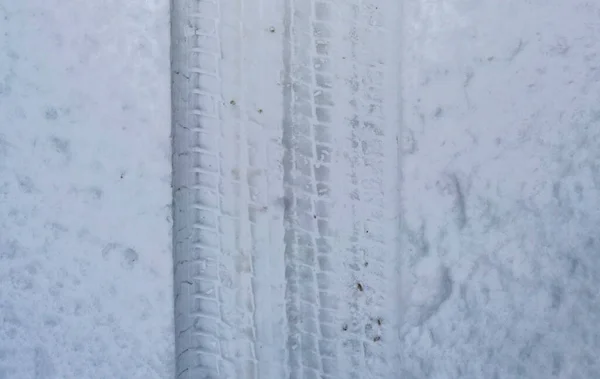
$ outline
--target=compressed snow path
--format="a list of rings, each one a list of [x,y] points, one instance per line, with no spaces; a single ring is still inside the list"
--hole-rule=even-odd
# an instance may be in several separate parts
[[[175,1],[173,24],[175,171],[175,258],[177,370],[179,378],[597,378],[600,309],[596,290],[600,284],[597,232],[598,228],[599,81],[596,64],[599,8],[591,2],[533,1],[410,0],[404,1],[359,0],[205,1]]]
[[[53,0],[0,0],[0,379],[173,378],[174,357],[171,234],[169,50],[169,7],[167,1],[96,1],[68,2]]]
[[[68,9],[57,1],[28,0],[21,2],[0,0],[0,55],[0,212],[0,333],[0,378],[358,379],[485,378],[599,378],[600,260],[598,245],[600,182],[600,78],[597,65],[600,7],[588,1],[362,0],[173,0],[171,8],[171,93],[168,80],[169,5],[166,0],[77,4]]]

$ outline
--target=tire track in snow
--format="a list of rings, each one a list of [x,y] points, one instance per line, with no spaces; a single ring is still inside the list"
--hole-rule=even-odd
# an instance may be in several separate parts
[[[223,214],[220,185],[222,181],[220,155],[220,114],[218,104],[221,100],[219,63],[220,41],[217,31],[218,5],[210,2],[180,1],[173,4],[172,27],[173,101],[174,148],[173,167],[174,206],[174,226],[176,362],[177,378],[207,377],[218,378],[225,367],[232,365],[227,362],[227,346],[223,340],[228,328],[222,313],[221,294],[228,281],[220,273],[223,263],[220,233]]]
[[[313,1],[288,0],[285,7],[284,76],[284,116],[283,120],[285,213],[285,259],[287,316],[289,336],[287,345],[288,353],[289,378],[337,378],[337,345],[336,332],[337,292],[333,290],[334,280],[333,274],[332,237],[329,222],[331,193],[329,157],[331,149],[331,110],[334,105],[329,87],[333,74],[330,60],[327,56],[327,35],[330,31],[325,14],[319,13],[319,21],[315,18],[317,3]]]
[[[360,1],[289,0],[271,5],[250,6],[233,0],[213,1],[183,0],[174,4],[173,40],[174,188],[177,367],[178,377],[235,378],[285,377],[294,378],[352,378],[368,372],[375,377],[389,377],[396,344],[389,332],[393,326],[397,229],[394,225],[399,177],[396,144],[399,127],[398,48],[394,32],[377,24],[393,25],[399,15],[391,1],[383,10]],[[283,90],[278,88],[274,63],[283,66]],[[281,212],[272,204],[277,197],[285,199]],[[257,42],[264,48],[252,49]],[[280,112],[270,107],[280,105]]]
[[[258,4],[240,5],[242,19],[248,21],[241,25],[239,39],[242,43],[242,56],[238,68],[240,75],[244,74],[243,92],[245,96],[240,101],[240,109],[245,118],[246,132],[240,140],[246,142],[241,151],[247,154],[242,167],[247,167],[244,177],[247,183],[247,230],[245,242],[251,257],[254,275],[252,281],[256,367],[255,375],[259,378],[285,377],[285,279],[283,249],[283,209],[275,206],[283,196],[283,170],[281,166],[283,151],[282,147],[281,108],[282,98],[279,71],[281,67],[281,36],[272,31],[282,30],[281,8],[259,0]]]
[[[269,299],[279,283],[268,275],[273,271],[268,255],[260,250],[269,251],[274,237],[270,235],[268,225],[270,221],[267,204],[270,194],[266,167],[272,163],[267,144],[272,144],[261,120],[253,118],[253,92],[261,87],[245,74],[254,67],[264,66],[269,57],[264,57],[247,43],[248,34],[256,38],[257,20],[262,18],[262,7],[246,7],[242,1],[219,1],[181,0],[173,3],[173,48],[174,204],[175,304],[176,326],[177,376],[181,378],[257,378],[261,376],[260,365],[267,371],[273,365],[275,374],[282,363],[273,362],[275,353],[270,354],[269,345],[284,338],[274,325],[271,333],[264,325],[265,314],[270,314],[269,320],[277,320]],[[283,321],[283,309],[280,309],[279,329]],[[257,271],[267,279],[257,280]],[[262,307],[256,307],[258,298]]]
[[[251,124],[248,117],[249,107],[246,100],[252,95],[248,93],[248,72],[252,67],[252,61],[248,54],[245,38],[248,8],[243,0],[225,0],[217,2],[219,8],[218,25],[220,37],[221,101],[221,175],[227,179],[221,182],[220,189],[223,194],[220,207],[225,208],[232,218],[222,217],[221,242],[222,265],[220,275],[228,281],[221,284],[221,292],[222,316],[231,335],[222,336],[222,341],[227,344],[226,349],[230,355],[220,377],[235,378],[258,378],[257,366],[255,310],[255,291],[254,242],[252,238],[250,214],[252,210],[251,200],[250,175],[254,178],[253,182],[258,184],[259,170],[250,166],[249,129],[258,128],[257,124]]]
[[[395,368],[399,343],[395,330],[399,311],[396,295],[399,290],[398,266],[400,262],[399,240],[400,180],[399,138],[401,131],[400,43],[402,18],[400,3],[389,1],[347,0],[338,2],[339,20],[336,26],[342,35],[336,40],[339,76],[336,81],[336,99],[340,106],[336,108],[335,123],[347,127],[338,129],[337,138],[341,150],[337,155],[340,188],[336,190],[337,205],[334,212],[340,217],[339,244],[343,258],[340,276],[343,283],[343,302],[340,306],[340,314],[345,315],[340,339],[343,352],[340,365],[347,368],[344,378],[394,378],[397,373]]]

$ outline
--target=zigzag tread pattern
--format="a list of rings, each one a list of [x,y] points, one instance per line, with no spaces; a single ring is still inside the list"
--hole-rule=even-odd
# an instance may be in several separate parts
[[[175,54],[182,56],[180,66],[174,63],[174,153],[175,272],[176,288],[177,367],[180,378],[257,378],[268,374],[292,378],[351,378],[368,369],[375,375],[386,377],[389,365],[389,340],[381,340],[382,326],[373,327],[393,287],[386,267],[394,263],[388,247],[394,235],[383,223],[390,211],[377,195],[395,196],[386,175],[399,167],[387,163],[392,156],[392,142],[398,132],[384,99],[390,67],[382,64],[391,31],[377,27],[384,14],[376,5],[358,1],[336,2],[324,0],[284,0],[282,23],[274,22],[278,10],[266,11],[264,6],[244,7],[241,2],[181,0],[179,28],[174,27]],[[268,31],[283,30],[283,81],[281,126],[275,126],[260,115],[255,93],[265,91],[269,59],[250,46],[255,41],[268,48],[262,24],[268,20],[275,26]],[[277,232],[277,211],[271,211],[275,183],[281,183],[283,229]],[[372,295],[367,301],[353,292],[362,274]],[[278,233],[284,234],[284,253],[280,260],[276,252]],[[334,185],[331,176],[350,167],[344,180]],[[347,69],[337,73],[333,66],[348,58]],[[360,272],[364,259],[370,259],[372,272]],[[282,146],[282,173],[276,169],[278,150]],[[350,222],[333,215],[343,208]],[[244,73],[251,66],[255,79]],[[341,120],[348,128],[334,128]],[[373,230],[371,236],[363,236],[364,230]],[[270,87],[272,101],[278,98]],[[347,36],[344,25],[351,25]]]
[[[173,4],[173,33],[174,203],[175,298],[177,369],[177,378],[257,378],[255,275],[254,271],[252,226],[255,186],[264,187],[256,177],[250,181],[254,148],[249,140],[251,124],[245,115],[244,102],[248,91],[244,75],[245,53],[242,40],[244,31],[244,6],[237,1],[180,0]]]
[[[331,186],[330,171],[331,141],[328,135],[332,132],[331,113],[334,103],[329,84],[332,80],[333,72],[327,50],[331,31],[328,24],[328,15],[320,11],[316,1],[291,0],[286,2],[286,45],[284,49],[286,64],[284,135],[286,150],[284,162],[285,172],[285,194],[288,205],[286,212],[286,292],[288,331],[288,361],[290,378],[336,378],[338,372],[336,331],[339,327],[337,320],[337,305],[339,300],[334,287],[332,236],[330,221]]]

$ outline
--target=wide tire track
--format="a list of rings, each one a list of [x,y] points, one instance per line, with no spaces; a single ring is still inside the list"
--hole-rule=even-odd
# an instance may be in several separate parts
[[[324,378],[393,377],[398,344],[393,332],[397,310],[398,235],[400,99],[399,6],[391,2],[381,5],[364,1],[283,0],[267,4],[260,2],[180,0],[173,4],[173,42],[174,184],[177,369],[181,378]]]

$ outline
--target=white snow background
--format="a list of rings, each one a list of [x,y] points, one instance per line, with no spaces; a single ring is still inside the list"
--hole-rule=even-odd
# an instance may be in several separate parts
[[[0,0],[0,378],[12,379],[29,378],[170,378],[174,371],[171,242],[169,28],[169,2],[161,0],[106,1]]]
[[[181,0],[179,73],[181,117],[210,115],[213,122],[182,126],[181,148],[190,149],[182,179],[183,242],[205,244],[194,250],[185,246],[179,265],[179,354],[175,355],[171,202],[171,124],[169,0],[96,1],[0,0],[0,379],[174,378],[176,358],[181,378],[281,379],[286,377],[347,379],[548,378],[600,378],[600,322],[598,232],[600,217],[599,5],[585,0],[293,0],[244,2]]]

